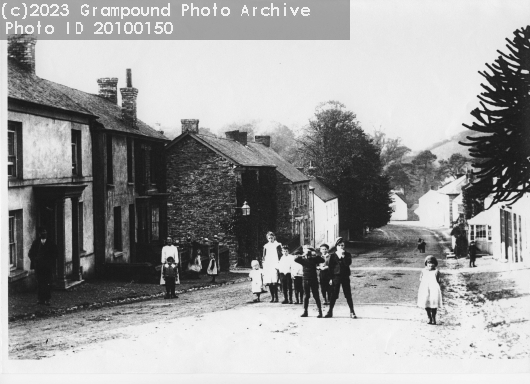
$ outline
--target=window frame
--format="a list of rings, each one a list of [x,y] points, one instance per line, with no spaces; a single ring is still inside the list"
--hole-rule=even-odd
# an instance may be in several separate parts
[[[122,232],[122,223],[121,206],[115,206],[113,210],[114,228],[114,242],[113,246],[114,252],[123,252],[123,241]]]
[[[111,185],[114,184],[114,178],[113,157],[113,144],[112,135],[108,134],[106,136],[106,182]]]
[[[160,240],[160,207],[157,205],[153,205],[151,208],[151,241],[156,241]],[[155,231],[156,233],[156,238],[155,235]],[[155,214],[156,211],[156,216]]]
[[[128,183],[134,183],[134,178],[133,159],[133,153],[134,141],[132,138],[128,137],[126,138],[127,144],[127,179]]]
[[[23,175],[22,174],[22,150],[23,146],[22,133],[22,123],[13,121],[8,121],[8,144],[7,155],[8,169],[7,173],[9,179],[21,179]],[[13,154],[10,155],[9,137],[11,133],[13,136]],[[9,167],[10,163],[12,163],[13,174],[10,174]],[[11,162],[11,158],[13,158]]]
[[[9,258],[10,270],[16,269],[17,265],[17,244],[16,239],[17,235],[16,226],[16,216],[9,211],[9,232],[8,236],[9,250]],[[13,261],[14,258],[14,263]]]
[[[81,130],[76,129],[72,129],[71,132],[72,159],[72,175],[78,177],[83,175],[82,168],[82,145]]]

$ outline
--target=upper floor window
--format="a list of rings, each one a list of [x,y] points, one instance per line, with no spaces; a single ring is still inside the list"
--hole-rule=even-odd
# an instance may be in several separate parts
[[[159,208],[158,206],[154,206],[152,207],[151,218],[151,239],[154,240],[159,240],[160,236],[159,230],[160,212]]]
[[[113,151],[112,136],[108,134],[107,133],[106,140],[106,155],[107,177],[107,184],[113,184],[114,181],[113,176]]]
[[[127,138],[127,178],[129,183],[133,182],[133,142],[132,138],[128,137]]]
[[[12,178],[22,178],[22,136],[21,123],[9,121],[8,124],[8,176]]]
[[[77,130],[71,130],[71,138],[72,160],[72,175],[78,176],[82,176],[82,158],[81,153],[81,131]]]

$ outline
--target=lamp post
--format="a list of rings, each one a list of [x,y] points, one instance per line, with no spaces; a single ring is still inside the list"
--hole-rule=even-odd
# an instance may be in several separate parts
[[[247,257],[245,257],[248,252],[248,235],[244,235],[240,233],[239,235],[243,237],[244,237],[244,242],[243,240],[245,253],[244,252],[243,257],[239,256],[238,259],[238,265],[242,264],[241,263],[241,259],[243,259],[243,265],[246,265]],[[243,205],[240,207],[234,207],[234,210],[241,209],[242,215],[242,216],[246,218],[250,216],[250,207],[247,202],[248,201],[244,201]],[[247,232],[248,230],[248,226],[246,222],[245,221],[245,227]]]

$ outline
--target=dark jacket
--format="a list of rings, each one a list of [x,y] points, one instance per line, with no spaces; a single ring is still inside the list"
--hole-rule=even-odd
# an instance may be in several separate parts
[[[351,273],[350,268],[352,261],[352,255],[348,252],[345,251],[344,256],[341,260],[335,252],[331,254],[328,262],[330,274],[331,278],[338,277],[349,277]]]
[[[309,257],[301,256],[297,256],[294,261],[302,265],[303,267],[303,280],[317,280],[317,266],[326,261],[320,256]]]
[[[472,244],[474,245],[469,245],[468,249],[468,253],[471,258],[476,258],[477,251],[479,251],[478,247],[476,247],[476,245]]]
[[[177,264],[173,263],[169,264],[170,263],[166,263],[163,267],[163,276],[164,278],[169,277],[176,277],[178,273]]]
[[[41,239],[37,239],[33,242],[29,251],[28,256],[31,262],[30,269],[53,272],[55,268],[56,264],[55,264],[57,256],[57,248],[55,244],[49,239],[46,240],[45,244],[41,244]]]

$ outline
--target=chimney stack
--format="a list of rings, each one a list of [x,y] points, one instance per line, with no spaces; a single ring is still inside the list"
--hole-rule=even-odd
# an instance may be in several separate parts
[[[35,36],[30,34],[17,34],[15,35],[8,35],[8,57],[14,58],[18,63],[30,73],[35,74],[35,45],[37,40]]]
[[[265,146],[268,147],[270,147],[271,143],[271,137],[269,136],[255,136],[255,141],[256,143],[260,143]]]
[[[132,74],[131,69],[126,69],[126,88],[121,88],[120,90],[122,97],[122,117],[131,127],[136,128],[137,118],[136,100],[138,92],[138,89],[132,87]]]
[[[117,95],[117,88],[118,78],[101,78],[97,80],[97,82],[99,87],[99,91],[98,95],[101,97],[106,99],[110,101],[114,104],[117,104],[118,100]]]
[[[226,139],[230,139],[238,142],[246,146],[248,141],[247,136],[248,132],[241,132],[238,130],[234,130],[236,131],[231,131],[225,132]]]
[[[197,119],[182,119],[181,122],[182,129],[182,133],[186,133],[186,132],[198,134],[199,132],[199,120]]]

